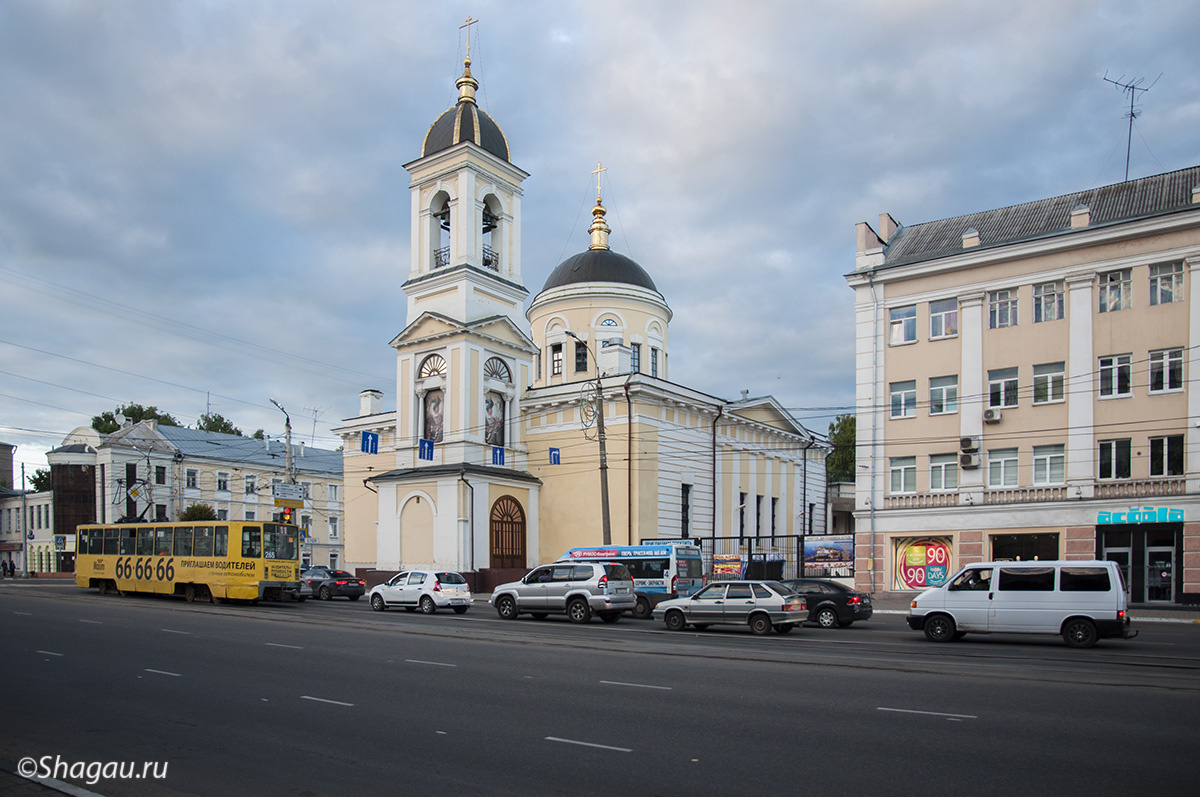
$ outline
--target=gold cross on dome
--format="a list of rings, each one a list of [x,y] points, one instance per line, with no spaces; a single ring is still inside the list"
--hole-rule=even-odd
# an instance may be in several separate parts
[[[478,22],[480,20],[473,19],[469,14],[464,24],[460,25],[459,29],[466,28],[467,33],[466,52],[467,57],[469,58],[470,44],[470,26]]]
[[[607,170],[607,168],[602,166],[601,162],[598,161],[596,169],[590,173],[597,175],[597,202],[599,203],[601,199],[601,173]]]

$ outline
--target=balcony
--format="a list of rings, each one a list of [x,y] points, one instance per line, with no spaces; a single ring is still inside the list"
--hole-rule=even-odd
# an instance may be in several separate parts
[[[1156,497],[1184,495],[1186,489],[1186,479],[1178,478],[1095,483],[1094,499],[1128,499],[1134,501]],[[1064,485],[1021,487],[1004,489],[984,488],[983,505],[1033,504],[1049,502],[1079,500],[1083,497],[1075,493],[1075,488]],[[929,492],[885,496],[883,510],[899,510],[962,506],[970,506],[957,492]]]
[[[1097,483],[1095,489],[1095,498],[1136,498],[1160,496],[1183,495],[1186,489],[1186,480],[1182,478],[1143,480],[1138,481],[1124,480],[1117,482]]]

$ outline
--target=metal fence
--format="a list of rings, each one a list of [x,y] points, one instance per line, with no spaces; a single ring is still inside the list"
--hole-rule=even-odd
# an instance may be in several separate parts
[[[853,566],[804,566],[804,535],[779,535],[766,537],[706,537],[693,540],[701,547],[706,577],[711,580],[752,579],[790,579],[806,577],[853,577]]]

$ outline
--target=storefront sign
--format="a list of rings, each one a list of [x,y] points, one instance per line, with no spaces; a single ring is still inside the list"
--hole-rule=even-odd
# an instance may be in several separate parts
[[[1098,512],[1097,524],[1124,524],[1172,522],[1183,522],[1184,518],[1183,509],[1147,507],[1138,508],[1133,506],[1128,511],[1118,512]]]
[[[894,542],[894,568],[893,589],[903,590],[920,589],[943,585],[949,574],[949,567],[952,557],[952,540],[948,537],[897,538]]]

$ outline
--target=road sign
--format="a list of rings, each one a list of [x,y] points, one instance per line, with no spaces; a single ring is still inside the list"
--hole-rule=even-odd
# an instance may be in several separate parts
[[[274,501],[274,506],[282,508],[301,509],[305,508],[303,500],[294,500],[290,499],[276,498]]]
[[[433,461],[434,444],[432,440],[421,439],[419,442],[419,459]]]
[[[272,496],[276,499],[282,499],[303,502],[304,498],[303,489],[303,485],[274,482],[272,485]],[[287,506],[276,503],[277,506]],[[300,506],[292,508],[298,508],[302,507],[302,502]]]
[[[549,450],[549,460],[551,465],[556,465],[561,464],[560,452],[560,448],[551,447]]]
[[[505,452],[503,446],[492,446],[492,464],[503,466],[505,463]]]
[[[379,434],[377,433],[362,431],[361,436],[360,450],[364,453],[373,454],[378,454]]]

